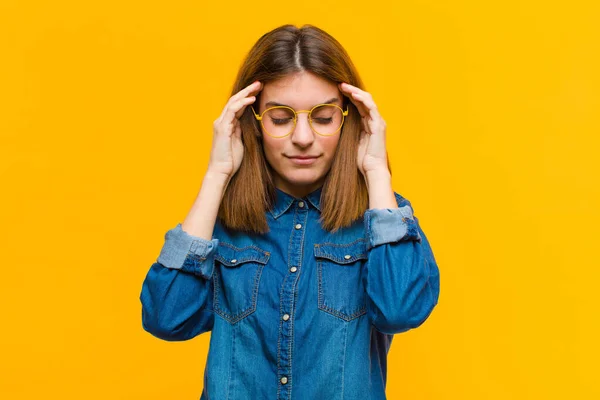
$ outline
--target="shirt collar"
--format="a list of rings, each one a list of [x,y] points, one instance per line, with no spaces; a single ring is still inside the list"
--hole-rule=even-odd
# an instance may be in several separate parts
[[[283,191],[276,187],[275,190],[276,194],[275,203],[270,211],[274,218],[276,219],[286,212],[295,201],[306,200],[316,208],[319,212],[321,211],[320,202],[322,187],[320,187],[302,198],[302,199],[297,198]]]

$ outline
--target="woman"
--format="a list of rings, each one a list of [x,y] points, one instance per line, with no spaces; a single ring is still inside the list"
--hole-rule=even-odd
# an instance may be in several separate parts
[[[363,85],[347,53],[333,37],[313,26],[284,25],[260,37],[242,64],[230,98],[213,125],[214,135],[208,168],[196,200],[185,220],[167,232],[161,254],[150,268],[141,291],[143,329],[168,342],[186,340],[212,330],[201,399],[385,399],[386,357],[394,334],[418,327],[428,318],[439,298],[439,271],[431,249],[408,200],[392,190],[390,172],[385,145],[386,126],[370,94],[361,89]]]

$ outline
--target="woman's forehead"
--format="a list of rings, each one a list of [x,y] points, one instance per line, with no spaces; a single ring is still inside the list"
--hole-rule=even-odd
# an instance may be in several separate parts
[[[329,98],[318,101],[313,104],[308,104],[303,107],[311,108],[319,104],[336,104],[340,102],[340,96],[336,96]],[[285,106],[295,108],[294,104],[289,104],[273,100],[269,100],[265,99],[265,104],[264,102],[265,107],[281,106]],[[292,102],[293,103],[300,103],[300,101]]]
[[[316,104],[335,98],[340,98],[341,93],[336,83],[323,78],[311,73],[305,72],[288,75],[274,81],[267,82],[261,91],[264,95],[260,96],[266,101],[271,101],[287,105],[293,100],[311,100]]]

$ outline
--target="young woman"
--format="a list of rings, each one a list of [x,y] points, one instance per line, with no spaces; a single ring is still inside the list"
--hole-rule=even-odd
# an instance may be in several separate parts
[[[341,44],[318,27],[285,25],[264,34],[251,49],[241,67],[230,98],[213,125],[214,134],[209,164],[196,200],[185,220],[166,232],[165,243],[143,282],[141,294],[143,328],[160,339],[171,341],[187,340],[212,330],[201,399],[235,400],[248,399],[385,399],[386,357],[394,334],[420,326],[430,315],[439,298],[439,271],[431,248],[407,199],[393,191],[385,144],[386,126],[371,95],[366,92],[354,66]]]

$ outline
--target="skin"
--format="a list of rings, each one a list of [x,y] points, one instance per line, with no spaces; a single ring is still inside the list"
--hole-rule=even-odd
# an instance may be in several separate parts
[[[308,113],[300,113],[294,131],[288,136],[281,138],[275,138],[263,133],[263,147],[267,161],[272,168],[275,186],[283,191],[296,197],[302,197],[322,186],[333,160],[339,140],[339,134],[331,136],[322,136],[313,132],[308,121]],[[290,106],[296,110],[309,110],[316,105],[323,103],[332,98],[339,99],[332,103],[342,106],[343,96],[336,84],[308,72],[300,72],[272,82],[266,83],[262,91],[258,114],[268,108],[265,103],[272,101]],[[318,156],[317,160],[311,165],[299,165],[293,162],[289,156]]]

